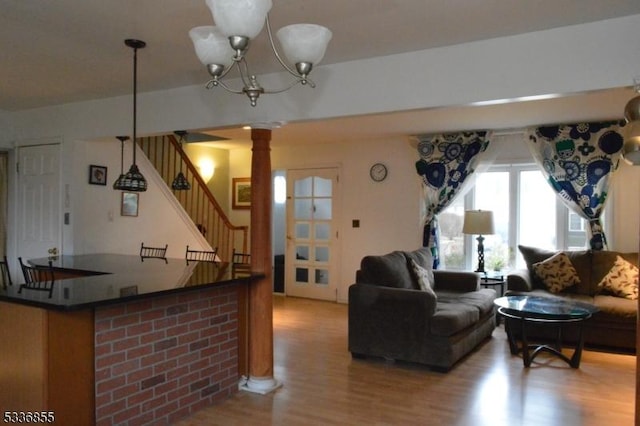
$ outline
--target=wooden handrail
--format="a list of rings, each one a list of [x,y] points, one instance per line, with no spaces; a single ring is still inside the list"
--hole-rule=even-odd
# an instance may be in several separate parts
[[[248,249],[248,226],[237,226],[232,224],[191,161],[180,148],[180,144],[173,135],[162,135],[162,136],[138,138],[137,143],[169,187],[177,173],[181,170],[192,187],[189,191],[174,191],[174,194],[211,246],[218,249],[218,256],[224,260],[230,260],[234,249],[240,247],[246,253]]]

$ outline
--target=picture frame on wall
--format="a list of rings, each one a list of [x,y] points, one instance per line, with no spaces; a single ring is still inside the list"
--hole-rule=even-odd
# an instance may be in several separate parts
[[[122,192],[121,212],[121,216],[125,216],[136,217],[138,216],[139,202],[139,194],[130,192]]]
[[[105,186],[107,181],[107,167],[103,166],[95,165],[89,165],[89,184]]]
[[[232,209],[251,209],[251,178],[244,178],[232,178]]]

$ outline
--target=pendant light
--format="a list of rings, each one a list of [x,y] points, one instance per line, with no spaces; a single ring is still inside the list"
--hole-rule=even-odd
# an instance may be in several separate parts
[[[172,190],[190,190],[191,186],[184,175],[182,171],[183,157],[183,142],[187,132],[183,130],[178,131],[173,132],[179,136],[180,168],[179,172],[176,176],[172,183]]]
[[[137,107],[137,50],[146,46],[146,42],[134,39],[126,39],[124,44],[134,50],[133,73],[133,157],[133,163],[123,179],[119,180],[121,183],[118,188],[125,191],[142,192],[147,191],[147,183],[144,177],[140,172],[136,164],[136,129]]]
[[[124,169],[123,171],[124,163],[124,142],[130,139],[129,138],[128,136],[118,136],[116,137],[121,143],[121,172],[119,176],[116,180],[113,185],[113,189],[118,190],[123,190],[123,182],[125,178]]]

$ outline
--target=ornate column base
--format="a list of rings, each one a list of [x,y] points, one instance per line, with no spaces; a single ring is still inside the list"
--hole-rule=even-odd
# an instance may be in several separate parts
[[[272,377],[261,377],[263,378],[250,377],[248,378],[243,376],[240,381],[238,386],[239,390],[246,391],[263,395],[267,394],[281,387],[283,384]]]

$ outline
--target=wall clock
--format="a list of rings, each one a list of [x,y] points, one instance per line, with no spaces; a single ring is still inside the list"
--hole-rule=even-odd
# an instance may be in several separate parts
[[[388,172],[387,168],[384,164],[380,163],[375,163],[377,164],[372,165],[370,169],[370,176],[372,180],[376,182],[380,182],[386,179]]]

